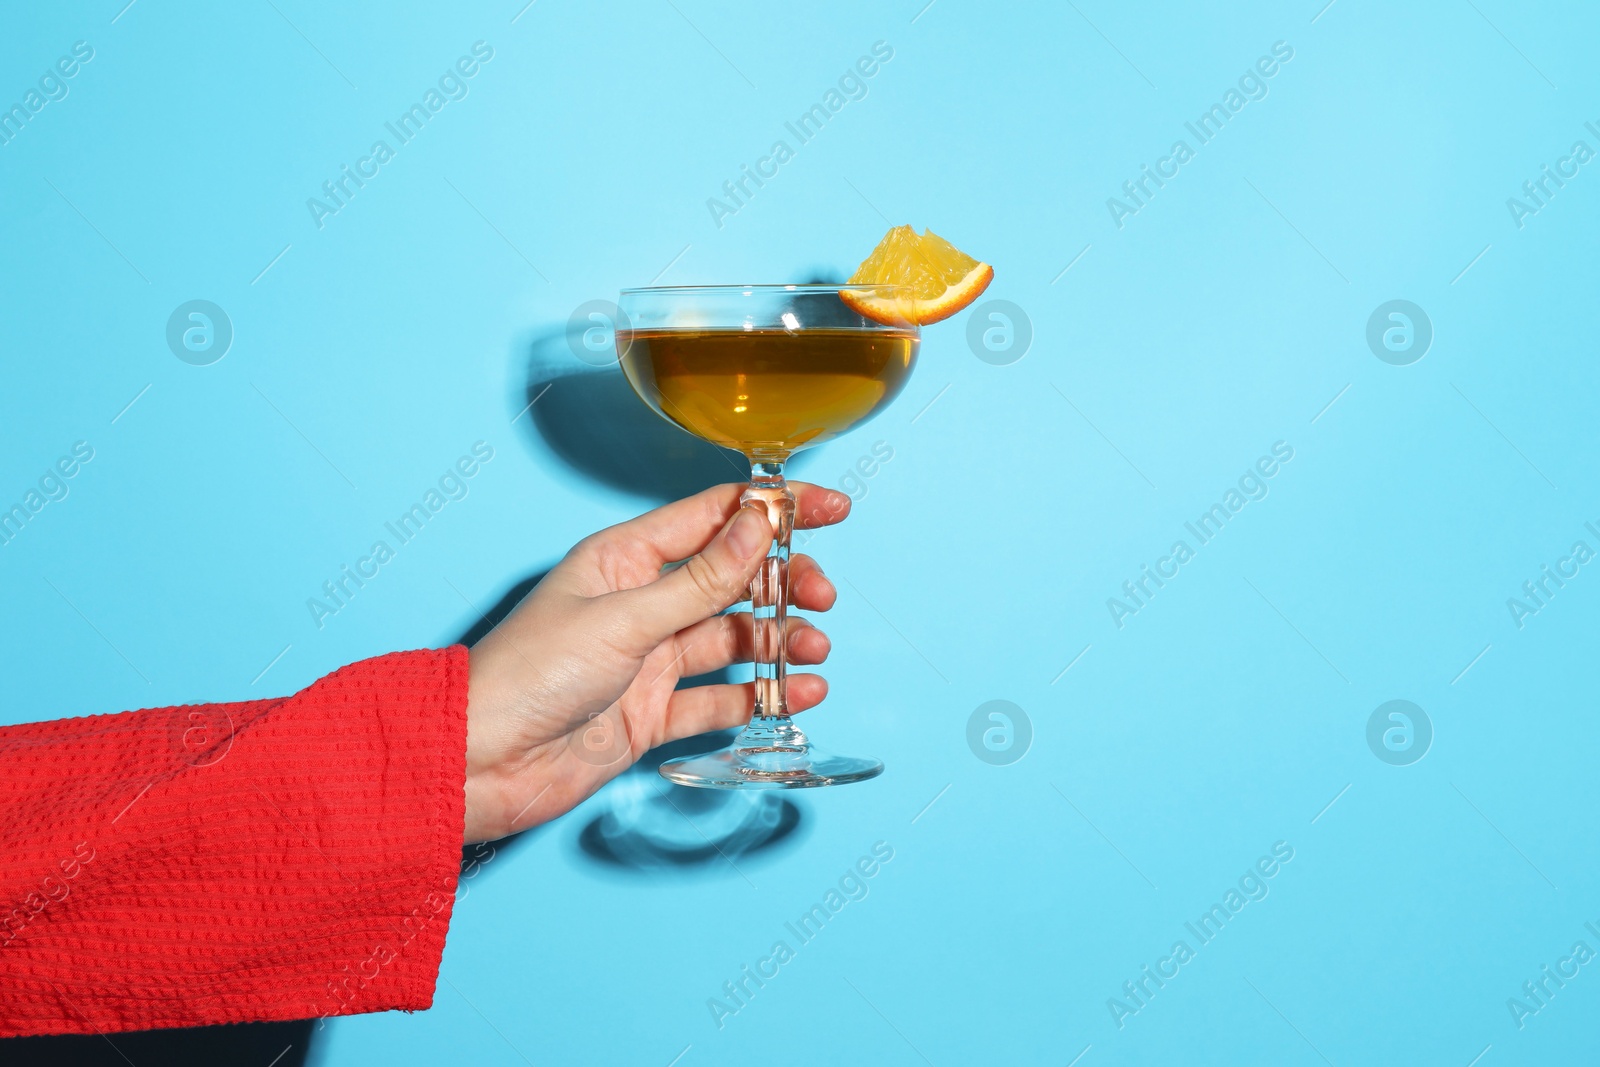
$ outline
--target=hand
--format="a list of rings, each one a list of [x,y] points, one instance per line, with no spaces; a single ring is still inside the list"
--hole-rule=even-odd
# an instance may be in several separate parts
[[[501,838],[563,814],[636,761],[647,750],[678,738],[745,724],[753,707],[753,683],[705,685],[676,690],[678,680],[752,660],[754,636],[750,613],[719,614],[747,595],[748,585],[767,555],[773,534],[764,505],[738,506],[743,485],[722,485],[595,534],[578,543],[511,614],[470,650],[465,842]],[[849,513],[849,496],[805,483],[789,483],[797,498],[796,528],[809,528],[837,523]],[[809,557],[795,554],[790,565],[791,606],[826,611],[836,600],[836,589]],[[832,646],[825,633],[790,615],[786,638],[790,664],[820,664]],[[790,711],[810,709],[825,697],[828,685],[819,674],[789,674],[787,696]],[[663,574],[663,566],[687,558],[684,564]]]

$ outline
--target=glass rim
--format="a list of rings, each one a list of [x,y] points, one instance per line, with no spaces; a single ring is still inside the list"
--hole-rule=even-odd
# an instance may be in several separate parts
[[[775,295],[785,293],[821,294],[851,291],[868,293],[895,292],[914,293],[914,287],[902,284],[888,283],[752,283],[629,287],[619,290],[622,296],[649,294],[675,295],[710,294]]]

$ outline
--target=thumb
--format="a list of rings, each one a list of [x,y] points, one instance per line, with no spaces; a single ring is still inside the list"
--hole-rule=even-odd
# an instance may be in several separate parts
[[[630,634],[650,649],[679,630],[717,614],[746,596],[749,584],[765,558],[774,535],[765,505],[753,504],[742,506],[704,549],[677,568],[645,586],[612,594],[626,615]]]

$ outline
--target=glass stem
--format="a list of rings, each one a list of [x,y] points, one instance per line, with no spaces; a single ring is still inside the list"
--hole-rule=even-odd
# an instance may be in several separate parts
[[[786,644],[790,547],[796,507],[795,497],[784,480],[781,461],[751,460],[751,483],[741,497],[741,504],[758,503],[765,505],[775,535],[769,553],[751,584],[754,649],[754,704],[752,718],[736,745],[762,749],[804,749],[806,736],[790,721],[786,698],[787,651]]]

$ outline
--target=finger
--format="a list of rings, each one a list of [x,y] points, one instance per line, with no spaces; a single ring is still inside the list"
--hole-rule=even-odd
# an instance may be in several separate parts
[[[668,702],[662,743],[716,730],[743,726],[750,719],[754,698],[754,683],[699,686],[678,690]],[[789,712],[796,713],[814,707],[827,696],[828,685],[825,679],[816,674],[796,674],[788,676],[787,697]]]
[[[705,547],[738,508],[740,496],[747,486],[726,483],[664,506],[600,532],[591,539],[596,547],[600,544],[623,545],[631,550],[642,545],[654,553],[657,566],[684,559]],[[846,494],[804,482],[791,482],[788,487],[796,496],[797,509],[796,526],[802,528],[829,525],[842,521],[850,512],[850,499]]]
[[[680,677],[692,677],[734,664],[751,662],[754,658],[755,630],[750,612],[741,612],[716,616],[688,628],[676,635],[680,650],[677,668]],[[803,618],[791,617],[787,621],[787,655],[789,664],[815,665],[823,662],[831,650],[831,639]],[[775,627],[763,627],[766,647],[763,651],[762,662],[772,662],[775,651]]]
[[[832,582],[823,575],[820,566],[808,556],[797,554],[791,558],[789,584],[789,603],[792,608],[816,611],[826,611],[836,602],[836,590]],[[759,607],[770,606],[771,600],[764,587],[755,591],[754,606]],[[752,599],[748,591],[742,599]]]
[[[745,596],[750,581],[764,561],[773,535],[764,506],[752,505],[739,508],[702,549],[678,567],[639,587],[605,594],[591,602],[607,611],[616,611],[622,643],[640,656],[679,631],[716,614]]]
[[[795,529],[818,528],[835,524],[847,517],[851,511],[852,500],[847,494],[808,483],[792,482],[790,487],[797,497]]]
[[[825,611],[830,609],[837,600],[836,586],[823,574],[821,567],[810,557],[803,554],[797,554],[792,557],[790,567],[790,598],[792,607],[810,611]]]

